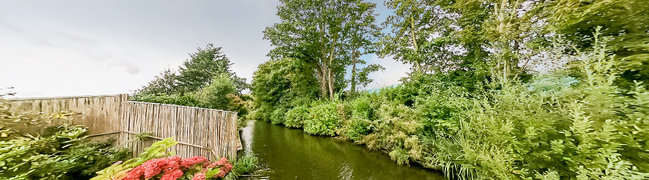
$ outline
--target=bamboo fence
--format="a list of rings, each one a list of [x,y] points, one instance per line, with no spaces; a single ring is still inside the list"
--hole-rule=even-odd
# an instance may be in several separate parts
[[[156,141],[169,137],[174,137],[179,143],[171,149],[177,155],[182,157],[203,156],[213,160],[221,157],[234,158],[241,145],[237,130],[237,112],[165,104],[142,102],[128,101],[128,95],[120,94],[121,95],[99,96],[65,97],[43,98],[9,99],[12,110],[34,112],[40,112],[48,114],[64,111],[68,111],[81,113],[81,117],[72,123],[88,127],[89,137],[98,138],[116,138],[116,144],[130,148],[135,156],[142,152],[144,148],[148,147]],[[137,141],[137,134],[146,133],[148,139]]]

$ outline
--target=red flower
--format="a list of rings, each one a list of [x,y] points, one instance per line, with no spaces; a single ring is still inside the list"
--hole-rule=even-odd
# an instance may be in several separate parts
[[[204,180],[206,179],[205,172],[206,171],[202,171],[200,172],[195,174],[192,180]]]
[[[165,172],[165,173],[161,178],[160,180],[175,180],[181,177],[184,173],[179,169],[176,169],[170,172]]]
[[[141,165],[144,169],[144,173],[145,179],[147,179],[151,178],[156,175],[160,173],[166,165],[168,161],[166,160],[168,159],[154,159],[146,162]]]
[[[198,156],[197,156],[190,158],[186,158],[181,161],[181,167],[186,168],[188,168],[194,165],[207,162],[207,158]]]
[[[227,164],[224,164],[221,168],[219,172],[216,176],[219,177],[225,177],[226,174],[231,170],[232,170],[232,165],[228,164],[230,163],[224,162]]]
[[[195,157],[183,159],[175,155],[174,157],[155,159],[150,160],[134,168],[128,172],[124,180],[140,180],[141,178],[148,179],[152,178],[157,175],[163,173],[161,179],[162,180],[175,180],[179,178],[184,174],[183,171],[196,165],[200,165],[205,168],[200,172],[195,174],[193,180],[202,180],[206,179],[206,173],[208,169],[216,168],[220,168],[218,174],[213,177],[224,177],[228,172],[232,170],[232,165],[228,163],[227,159],[223,158],[213,163],[209,164],[207,159],[204,157]]]
[[[143,168],[142,166],[138,166],[128,172],[126,176],[123,180],[139,180],[140,178],[143,174],[144,173]]]

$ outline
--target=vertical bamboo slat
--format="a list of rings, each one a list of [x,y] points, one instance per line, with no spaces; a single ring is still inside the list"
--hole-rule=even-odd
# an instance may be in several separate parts
[[[128,101],[128,95],[123,95],[44,98],[18,99],[9,99],[9,103],[12,109],[18,112],[41,112],[48,114],[64,111],[78,112],[83,115],[73,123],[88,127],[89,133],[93,136],[104,138],[116,138],[116,144],[123,145],[133,150],[133,156],[137,155],[156,141],[150,140],[133,142],[137,134],[147,132],[152,133],[153,139],[161,139],[169,137],[175,137],[179,144],[171,149],[180,157],[205,156],[212,160],[223,157],[233,158],[241,145],[237,132],[237,113],[228,111],[154,103]],[[37,131],[46,127],[37,127],[32,130]]]

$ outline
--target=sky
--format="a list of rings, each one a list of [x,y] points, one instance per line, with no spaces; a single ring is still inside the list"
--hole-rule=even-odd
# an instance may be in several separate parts
[[[0,87],[15,87],[16,97],[37,97],[99,95],[129,93],[144,85],[165,69],[171,68],[176,69],[181,63],[189,58],[189,54],[211,42],[220,47],[233,64],[232,69],[240,76],[251,82],[253,73],[258,65],[268,60],[267,53],[272,48],[267,40],[263,40],[263,29],[280,21],[275,14],[280,1],[266,0],[194,0],[180,1],[140,0],[136,1],[128,0],[81,0],[43,1],[25,0],[18,1],[8,0],[0,0],[0,68]],[[373,55],[362,56],[369,62],[383,65],[387,70],[370,75],[376,80],[366,88],[371,89],[396,84],[400,78],[406,76],[410,66],[395,61],[390,58],[381,59]],[[378,6],[379,19],[384,19],[389,12],[383,5],[382,0],[374,0]]]

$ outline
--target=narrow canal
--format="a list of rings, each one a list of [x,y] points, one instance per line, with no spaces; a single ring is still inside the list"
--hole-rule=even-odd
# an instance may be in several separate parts
[[[287,128],[260,121],[250,121],[247,127],[242,130],[242,138],[245,152],[254,152],[259,159],[262,167],[267,169],[263,176],[255,179],[269,179],[273,180],[296,179],[380,179],[393,180],[402,179],[425,180],[444,180],[442,176],[433,171],[419,167],[411,166],[399,166],[384,153],[369,150],[364,147],[349,142],[336,140],[332,138],[312,136],[304,133],[300,130]]]

